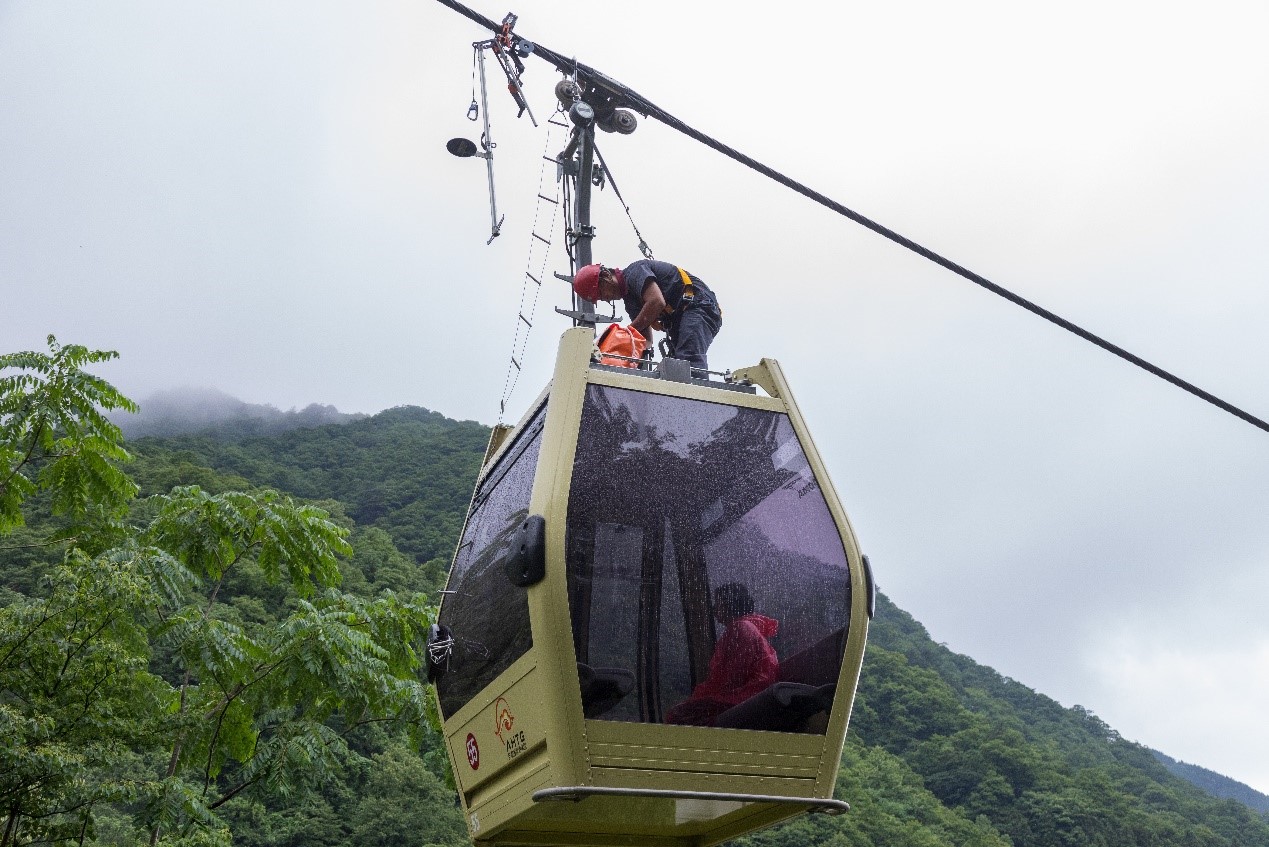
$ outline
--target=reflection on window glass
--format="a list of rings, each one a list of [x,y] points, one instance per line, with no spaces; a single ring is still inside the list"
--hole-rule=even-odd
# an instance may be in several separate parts
[[[781,731],[822,731],[842,659],[849,608],[849,572],[841,538],[787,415],[601,386],[588,387],[568,506],[566,554],[570,609],[586,716],[612,720],[695,724]]]
[[[448,670],[438,681],[437,688],[443,714],[452,715],[529,649],[531,641],[526,589],[512,585],[502,568],[514,534],[529,513],[529,503],[538,457],[545,414],[545,406],[529,423],[495,467],[482,479],[475,496],[451,572],[438,621],[451,629],[455,643]]]
[[[602,673],[627,667],[629,646],[638,640],[638,606],[632,599],[639,597],[643,539],[641,528],[609,523],[597,526],[592,584],[590,596],[591,616],[587,641],[589,645],[588,664]],[[624,698],[606,715],[610,719],[637,720],[637,705],[632,698]]]

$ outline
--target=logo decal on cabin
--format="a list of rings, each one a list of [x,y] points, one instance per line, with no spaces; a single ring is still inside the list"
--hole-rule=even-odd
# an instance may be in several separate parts
[[[480,757],[479,747],[475,737],[472,733],[468,733],[466,739],[466,752],[469,765],[473,770],[479,769]]]
[[[514,732],[515,718],[506,699],[499,697],[494,704],[495,720],[495,734],[504,745],[508,760],[516,757],[527,749],[527,743],[524,730]]]
[[[515,718],[510,710],[509,705],[504,698],[499,697],[495,702],[494,706],[495,718],[495,734],[499,739],[505,743],[504,733],[510,733],[515,723]]]

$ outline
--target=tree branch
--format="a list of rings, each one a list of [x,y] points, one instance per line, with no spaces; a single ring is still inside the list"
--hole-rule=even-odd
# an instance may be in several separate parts
[[[30,462],[35,449],[38,444],[40,435],[46,425],[45,419],[41,418],[38,424],[31,434],[31,443],[24,457],[11,470],[0,485],[0,494],[7,490],[13,478],[19,473],[20,469]]]
[[[59,539],[54,539],[42,542],[28,544],[0,546],[0,552],[6,551],[48,547],[59,544],[74,544],[79,540],[79,536],[71,536],[71,537]]]
[[[8,847],[13,841],[16,831],[17,818],[19,813],[19,807],[15,805],[10,809],[3,836],[0,840],[0,847]]]
[[[264,672],[247,682],[241,683],[234,687],[233,692],[224,697],[220,701],[204,714],[204,720],[210,720],[220,709],[225,708],[244,691],[251,686],[261,681],[278,668],[293,660],[294,656],[287,656],[279,661],[270,665],[259,666],[256,670],[264,668]]]
[[[114,615],[112,614],[107,616],[100,626],[82,640],[79,643],[74,649],[68,650],[67,655],[62,667],[58,673],[56,681],[50,693],[56,693],[60,687],[70,663],[78,653],[86,647],[88,643],[97,637],[114,619]]]
[[[65,606],[55,612],[43,616],[38,623],[37,623],[12,645],[8,652],[2,657],[0,657],[0,667],[3,667],[14,653],[32,636],[47,623],[53,619],[68,611],[70,607]]]
[[[219,799],[206,807],[210,810],[215,810],[244,790],[257,782],[265,776],[266,770],[262,772],[234,788],[224,795]]]

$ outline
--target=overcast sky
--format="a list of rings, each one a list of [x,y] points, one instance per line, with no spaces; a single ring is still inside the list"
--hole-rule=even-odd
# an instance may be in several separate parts
[[[563,147],[562,130],[547,138],[556,71],[531,57],[525,83],[540,129],[515,113],[491,66],[490,107],[503,235],[491,245],[483,161],[450,158],[445,140],[480,132],[465,116],[472,94],[471,42],[487,34],[433,2],[0,2],[0,349],[42,348],[44,335],[121,352],[101,373],[136,398],[179,385],[206,385],[284,409],[319,402],[362,413],[413,403],[462,419],[496,422],[527,269],[567,270],[546,211],[538,228],[557,242],[549,256],[531,235],[543,155]],[[717,290],[727,317],[710,362],[733,369],[773,356],[783,364],[884,590],[946,644],[1064,703],[1088,707],[1127,737],[1269,791],[1269,521],[1269,437],[648,119],[630,136],[600,136],[601,148],[656,256],[686,266]],[[1053,7],[1013,2],[789,3],[777,5],[521,1],[519,33],[602,70],[698,128],[1263,418],[1269,415],[1263,364],[1269,357],[1269,6],[1253,0],[1188,4],[1077,0]],[[549,378],[567,287],[549,283],[537,307],[520,384],[507,406],[513,421]],[[636,240],[610,189],[597,196],[597,259],[618,266],[634,259]],[[479,3],[477,11],[499,20],[508,8]]]

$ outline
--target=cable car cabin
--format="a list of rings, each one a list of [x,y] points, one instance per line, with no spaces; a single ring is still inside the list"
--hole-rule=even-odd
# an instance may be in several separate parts
[[[581,327],[564,333],[552,384],[516,428],[498,428],[491,439],[428,650],[448,747],[472,838],[480,845],[711,845],[806,811],[843,811],[832,793],[864,649],[873,591],[865,560],[776,362],[768,360],[736,374],[741,384],[667,379],[663,373],[592,364],[593,333]]]

